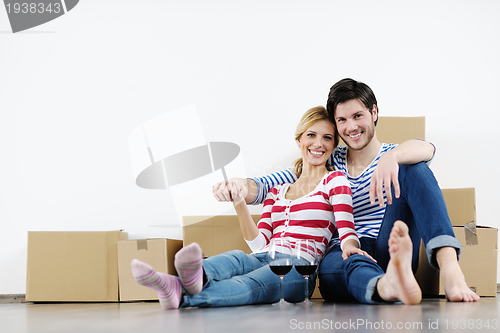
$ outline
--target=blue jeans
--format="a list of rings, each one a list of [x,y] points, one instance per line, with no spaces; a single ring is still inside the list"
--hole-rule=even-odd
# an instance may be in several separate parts
[[[319,270],[320,290],[323,297],[326,301],[357,301],[363,303],[377,303],[374,299],[378,279],[383,276],[389,261],[388,240],[395,220],[402,220],[408,225],[413,247],[412,269],[415,273],[418,266],[420,239],[422,239],[425,246],[430,265],[438,269],[435,254],[439,248],[447,246],[455,248],[459,257],[461,249],[460,242],[455,238],[442,193],[433,174],[424,162],[413,165],[400,165],[398,178],[401,191],[400,198],[395,199],[394,190],[391,186],[393,204],[387,206],[377,239],[368,238],[364,237],[360,239],[362,248],[376,259],[378,264],[361,255],[353,255],[344,261],[341,256],[342,252],[339,246],[332,247],[323,260]]]
[[[206,279],[203,290],[197,296],[185,295],[180,307],[215,307],[270,303],[278,302],[280,298],[280,281],[278,276],[271,271],[267,261],[267,253],[260,253],[247,255],[243,251],[235,250],[211,257],[203,261],[203,267]],[[305,279],[293,268],[284,278],[283,285],[284,299],[290,302],[299,302],[305,299]],[[309,278],[309,290],[311,295],[315,287],[316,273]]]

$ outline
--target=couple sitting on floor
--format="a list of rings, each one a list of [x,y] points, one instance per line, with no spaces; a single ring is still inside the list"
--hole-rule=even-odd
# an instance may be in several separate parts
[[[338,82],[331,88],[326,109],[322,107],[311,108],[303,116],[296,130],[296,141],[302,156],[292,168],[264,177],[248,179],[234,179],[216,184],[213,189],[217,201],[233,201],[243,235],[253,253],[248,255],[241,251],[231,251],[203,260],[201,248],[195,242],[180,250],[175,257],[175,266],[179,276],[172,276],[156,271],[150,266],[137,260],[132,261],[132,272],[137,282],[157,291],[163,309],[174,309],[182,307],[210,307],[270,303],[278,301],[280,297],[280,284],[278,276],[271,271],[266,254],[271,238],[284,237],[293,245],[300,239],[311,239],[315,241],[318,255],[322,258],[318,272],[322,297],[327,301],[354,301],[369,304],[401,301],[405,304],[418,304],[421,300],[421,290],[414,276],[417,267],[420,239],[423,240],[431,266],[440,270],[447,300],[468,302],[479,300],[479,296],[468,288],[458,263],[461,247],[454,235],[440,188],[426,163],[434,156],[434,145],[422,140],[411,140],[398,145],[379,143],[375,128],[378,118],[377,102],[372,90],[365,84],[348,78]],[[294,269],[284,277],[285,300],[298,303],[304,299],[302,275]],[[264,204],[262,217],[256,227],[246,204]],[[309,291],[313,290],[316,272],[309,281]],[[345,141],[346,147],[337,146],[339,136]]]

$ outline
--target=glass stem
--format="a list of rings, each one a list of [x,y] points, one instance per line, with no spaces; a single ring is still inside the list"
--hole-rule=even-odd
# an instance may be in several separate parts
[[[282,283],[284,276],[280,276],[280,301],[282,302],[284,299],[283,292],[283,288]]]
[[[305,276],[305,301],[308,301],[309,298],[308,293],[309,295],[308,290],[308,276]]]

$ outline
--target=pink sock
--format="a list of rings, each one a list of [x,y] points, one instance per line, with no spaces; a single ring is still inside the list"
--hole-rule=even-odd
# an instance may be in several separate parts
[[[203,282],[202,251],[200,247],[197,243],[192,243],[187,246],[182,248],[175,256],[174,264],[180,279],[182,285],[187,292],[192,295],[198,294],[203,288]]]
[[[159,302],[163,309],[178,309],[182,295],[182,288],[177,278],[166,274],[157,272],[149,265],[134,258],[131,263],[132,273],[135,279],[135,281],[141,285],[151,288],[157,292],[159,297]]]

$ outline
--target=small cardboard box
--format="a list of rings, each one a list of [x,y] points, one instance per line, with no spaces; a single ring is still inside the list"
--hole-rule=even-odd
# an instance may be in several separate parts
[[[238,249],[250,254],[251,252],[242,235],[238,219],[236,215],[220,215],[218,216],[185,216],[183,219],[183,238],[185,246],[193,242],[197,242],[203,251],[204,258],[229,251]],[[260,219],[260,215],[252,215],[253,220],[257,223]]]
[[[453,226],[463,226],[467,225],[472,222],[475,223],[476,221],[476,211],[475,188],[458,188],[456,189],[442,189],[442,191],[447,208],[450,219]]]
[[[498,229],[494,228],[478,226],[474,223],[464,227],[453,227],[454,232],[462,247],[462,251],[459,262],[461,268],[468,286],[480,296],[489,296],[496,297],[497,291],[497,253]],[[442,282],[439,276],[439,271],[430,267],[423,245],[421,245],[420,254],[419,267],[416,274],[417,280],[421,287],[423,294],[429,296],[444,295],[444,290]]]
[[[26,300],[30,302],[118,302],[118,276],[117,243],[120,239],[127,239],[127,234],[121,231],[115,231],[72,231],[68,232],[62,231],[55,232],[49,231],[28,231],[28,238],[27,275]]]
[[[183,244],[181,240],[163,239],[143,239],[141,240],[124,240],[118,242],[118,258],[119,280],[120,301],[158,300],[158,296],[156,292],[150,288],[146,288],[136,283],[131,271],[131,260],[137,259],[150,265],[157,271],[173,275],[177,275],[174,265],[174,255],[181,249]]]

